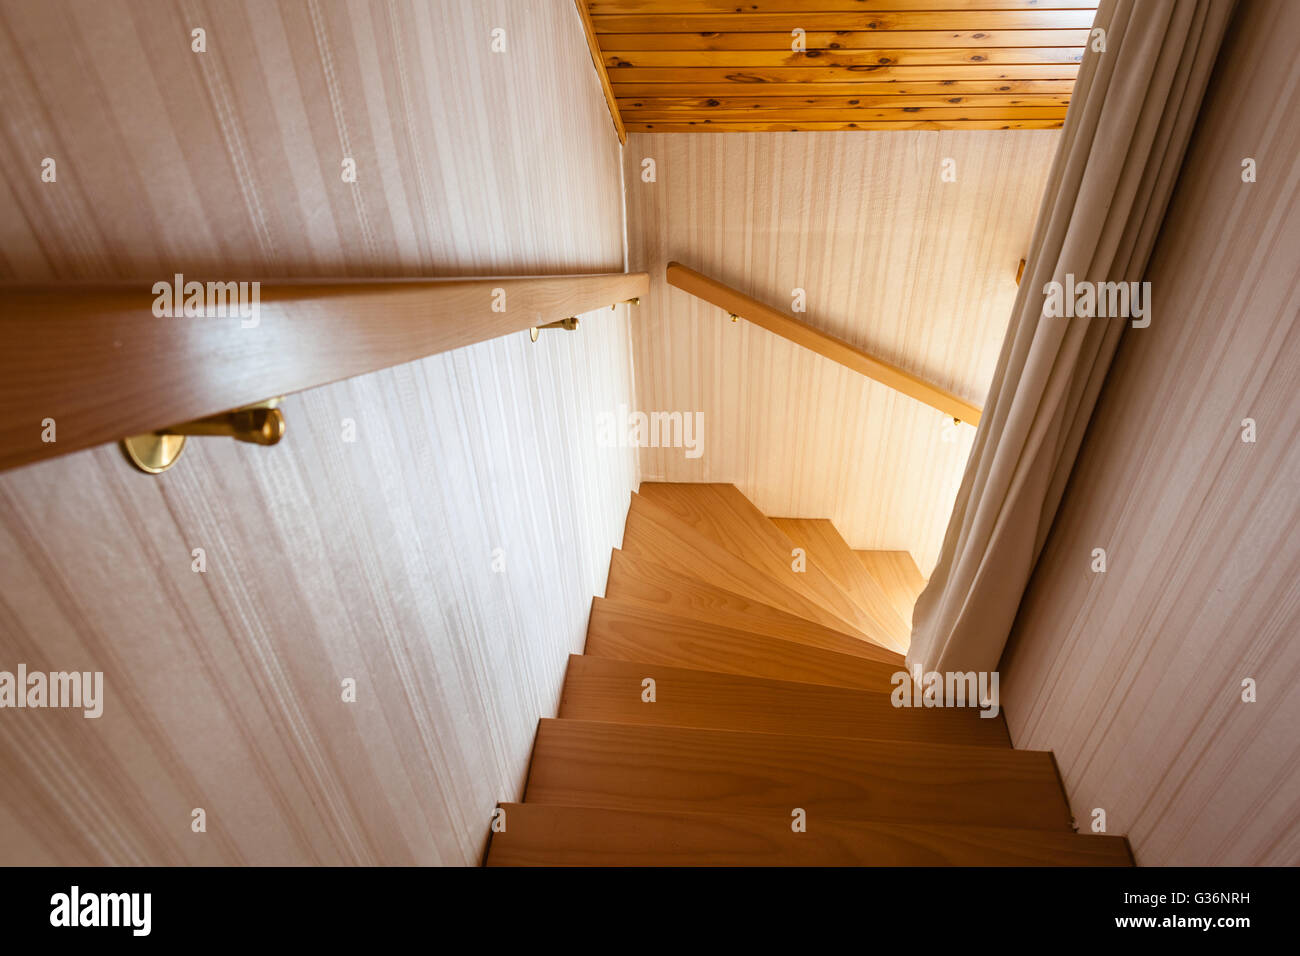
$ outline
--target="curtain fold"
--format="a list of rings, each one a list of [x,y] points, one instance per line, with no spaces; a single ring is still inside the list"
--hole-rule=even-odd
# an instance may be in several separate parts
[[[1033,235],[1024,274],[981,421],[935,569],[915,608],[908,668],[917,679],[928,671],[995,671],[1033,568],[1045,542],[1107,372],[1128,319],[1045,316],[1046,286],[1072,275],[1076,284],[1141,280],[1158,233],[1235,0],[1103,0],[1093,26],[1105,30],[1105,52],[1087,47]],[[1159,293],[1155,289],[1156,308],[1147,303],[1151,321],[1178,321],[1158,311]]]

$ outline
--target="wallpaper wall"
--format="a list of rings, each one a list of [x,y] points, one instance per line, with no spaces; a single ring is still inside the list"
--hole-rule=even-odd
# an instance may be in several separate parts
[[[1063,503],[1002,660],[1004,708],[1016,747],[1054,750],[1080,827],[1089,828],[1101,809],[1109,832],[1126,833],[1140,865],[1295,865],[1300,862],[1300,640],[1300,327],[1300,69],[1289,43],[1300,28],[1300,6],[1276,0],[1239,4],[1146,279],[1150,280],[1153,314],[1149,329],[1127,329]],[[1095,549],[1105,550],[1106,570],[1097,572]]]
[[[634,452],[597,443],[598,416],[633,401],[628,308],[585,315],[579,331],[512,336],[287,398],[287,438],[270,450],[219,439],[192,439],[179,465],[159,478],[134,472],[110,445],[0,475],[0,669],[103,671],[103,717],[62,710],[5,710],[0,717],[0,863],[478,863],[496,800],[518,799],[538,717],[554,714],[567,654],[581,650],[591,597],[600,593],[637,476]],[[594,70],[574,6],[563,2],[278,2],[221,0],[2,0],[0,12],[0,278],[33,281],[97,277],[163,278],[176,271],[265,276],[436,276],[621,271],[623,239],[619,149]],[[42,182],[43,158],[55,159],[56,181]]]
[[[723,311],[665,283],[664,266],[674,259],[981,405],[986,394],[1015,294],[1017,264],[1025,254],[1059,133],[1055,130],[630,134],[624,155],[631,267],[651,272],[651,294],[634,327],[638,395],[641,409],[703,413],[706,433],[701,453],[693,457],[676,448],[643,448],[640,465],[647,480],[732,482],[768,515],[829,518],[855,549],[908,550],[926,575],[937,558],[975,430],[803,348],[743,321],[731,324]],[[795,290],[802,290],[805,312],[795,313]]]

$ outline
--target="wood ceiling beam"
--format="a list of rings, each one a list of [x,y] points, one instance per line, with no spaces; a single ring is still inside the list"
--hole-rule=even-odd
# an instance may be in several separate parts
[[[594,29],[586,0],[575,0],[575,5],[582,23],[586,40],[593,65],[598,74],[602,89],[613,124],[620,143],[625,144],[627,134],[605,64],[601,52],[601,48]]]

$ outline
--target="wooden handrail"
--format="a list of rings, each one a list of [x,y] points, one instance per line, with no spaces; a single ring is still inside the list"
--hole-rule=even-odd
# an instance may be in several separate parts
[[[691,294],[883,384],[971,425],[978,425],[982,409],[904,370],[875,357],[851,344],[817,329],[724,284],[676,262],[667,265],[667,283]]]
[[[646,295],[650,284],[646,272],[590,275],[427,280],[260,282],[256,320],[237,316],[158,317],[153,310],[158,299],[151,283],[0,288],[0,470],[214,414],[516,332]]]

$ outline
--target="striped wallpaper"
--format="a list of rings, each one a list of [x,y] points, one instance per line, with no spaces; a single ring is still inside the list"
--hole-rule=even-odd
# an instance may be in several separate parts
[[[271,450],[218,439],[192,440],[177,468],[156,479],[134,472],[110,445],[0,475],[0,668],[103,670],[106,700],[99,720],[64,711],[5,711],[0,717],[0,864],[478,863],[495,801],[519,798],[538,716],[554,714],[567,654],[581,650],[591,597],[601,592],[637,473],[633,451],[597,446],[596,416],[633,401],[628,308],[585,315],[579,332],[513,336],[293,396],[286,400],[287,439]],[[469,3],[224,0],[0,0],[0,277],[34,281],[94,277],[155,277],[177,271],[278,276],[472,275],[619,271],[624,261],[619,149],[594,70],[572,3],[513,0]],[[205,28],[207,53],[191,52],[191,27]],[[56,158],[57,181],[41,183],[41,160]],[[342,182],[343,158],[356,159],[357,183]],[[343,679],[356,680],[356,703],[343,702]],[[206,811],[206,833],[191,830],[194,809]],[[491,52],[493,29],[504,29],[505,52]],[[193,571],[193,548],[205,549],[206,572]],[[344,419],[356,421],[356,442],[342,440]]]

